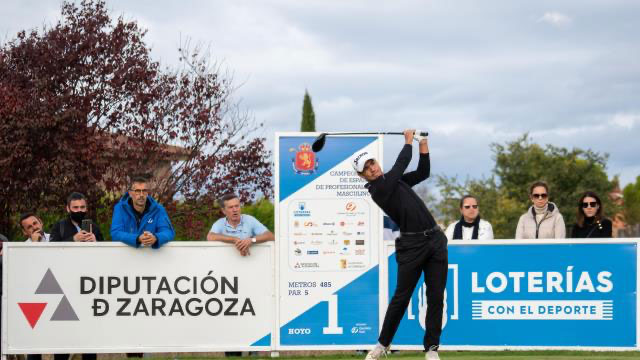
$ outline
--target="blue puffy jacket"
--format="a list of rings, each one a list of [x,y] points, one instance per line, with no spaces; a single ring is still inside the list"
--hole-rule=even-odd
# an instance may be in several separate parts
[[[139,226],[137,226],[133,208],[129,203],[130,196],[127,192],[115,206],[110,231],[112,241],[119,241],[134,247],[139,247],[140,245],[136,239],[145,231],[151,232],[158,240],[151,246],[156,249],[175,238],[175,232],[169,218],[164,208],[151,197],[147,197],[151,204],[148,210],[144,214]]]

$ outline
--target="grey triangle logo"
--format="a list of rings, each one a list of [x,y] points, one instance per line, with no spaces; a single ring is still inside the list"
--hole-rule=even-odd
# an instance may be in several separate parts
[[[77,321],[79,320],[77,315],[71,306],[65,294],[51,317],[51,321]]]
[[[36,290],[35,294],[60,294],[64,295],[64,293],[55,277],[50,269],[48,269],[41,281],[37,289]]]

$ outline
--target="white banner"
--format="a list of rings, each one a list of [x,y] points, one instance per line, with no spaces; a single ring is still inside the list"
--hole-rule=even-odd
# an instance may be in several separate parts
[[[74,243],[6,243],[3,258],[3,320],[2,342],[3,354],[33,353],[225,351],[270,350],[275,311],[273,242],[251,246],[251,256],[241,257],[233,246],[220,243],[198,242],[175,242],[158,249],[142,248],[136,249],[117,243],[78,244]]]

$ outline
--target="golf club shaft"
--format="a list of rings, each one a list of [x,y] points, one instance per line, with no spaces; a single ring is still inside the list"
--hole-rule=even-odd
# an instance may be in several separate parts
[[[329,136],[344,135],[404,135],[404,133],[402,132],[330,132],[326,133],[321,133]],[[423,136],[428,136],[428,132],[421,132],[420,135]]]
[[[404,135],[404,132],[334,132],[330,133],[320,133],[313,143],[312,146],[312,150],[315,152],[321,151],[324,146],[325,142],[327,136],[334,136],[357,135]],[[428,136],[428,132],[420,132],[419,135],[424,137]]]

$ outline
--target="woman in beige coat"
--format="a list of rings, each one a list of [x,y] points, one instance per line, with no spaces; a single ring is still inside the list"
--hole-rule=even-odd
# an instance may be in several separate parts
[[[529,196],[533,204],[526,213],[521,216],[517,226],[515,239],[564,239],[566,236],[566,228],[563,218],[555,204],[548,201],[549,192],[548,186],[545,182],[539,181],[531,185],[529,192]]]

